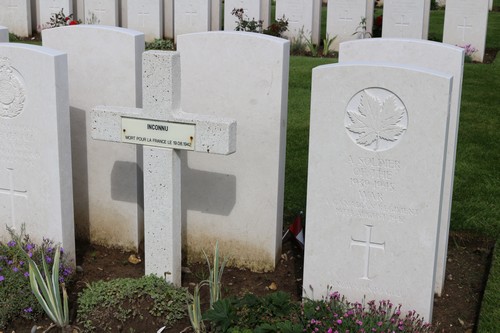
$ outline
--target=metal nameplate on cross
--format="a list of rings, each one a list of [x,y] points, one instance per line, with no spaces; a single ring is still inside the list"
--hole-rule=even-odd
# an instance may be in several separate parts
[[[91,113],[91,131],[93,139],[142,145],[143,149],[145,256],[145,274],[154,274],[164,277],[175,285],[181,285],[181,171],[179,149],[226,155],[236,152],[236,120],[186,113],[180,109],[180,56],[178,52],[148,51],[143,54],[143,109],[119,107],[97,106]]]

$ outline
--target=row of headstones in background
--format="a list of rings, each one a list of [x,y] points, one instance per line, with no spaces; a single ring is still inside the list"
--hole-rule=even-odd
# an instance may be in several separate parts
[[[236,18],[230,14],[233,8],[244,8],[248,17],[263,21],[266,26],[270,24],[271,8],[271,0],[225,0],[225,13],[222,13],[222,0],[144,0],[138,1],[120,0],[13,0],[6,4],[0,4],[0,24],[6,25],[15,34],[22,37],[31,36],[33,30],[48,22],[52,14],[64,9],[66,15],[73,13],[75,19],[80,19],[83,23],[87,23],[126,27],[144,32],[148,41],[158,38],[171,38],[182,33],[201,32],[221,29],[223,17],[226,24],[225,30],[234,30]]]
[[[443,37],[443,42],[453,45],[463,46],[470,44],[478,50],[472,56],[473,60],[482,62],[484,55],[488,17],[488,8],[489,0],[448,0],[446,7]],[[419,1],[407,0],[384,0],[382,37],[389,38],[404,38],[427,39],[429,30],[430,6],[430,0]],[[361,17],[365,17],[367,22],[367,31],[371,32],[373,20],[373,1],[359,0],[329,0],[327,13],[327,35],[337,37],[332,44],[332,50],[337,50],[340,42],[361,38],[360,34],[352,34],[359,28]]]
[[[304,285],[305,296],[321,299],[328,287],[354,300],[369,299],[389,299],[396,304],[403,304],[405,310],[415,310],[427,320],[431,321],[434,291],[441,293],[445,266],[459,114],[464,50],[458,47],[427,41],[387,39],[371,39],[340,44],[339,64],[318,67],[313,70],[309,154],[307,209],[307,230],[305,242]],[[328,149],[324,149],[324,142],[332,142]]]
[[[447,2],[446,0],[437,0],[438,5],[444,7],[442,6],[446,6]],[[488,0],[489,2],[489,3],[488,7],[490,11],[493,9],[493,4],[494,0]]]
[[[263,270],[273,269],[280,250],[284,183],[284,168],[289,50],[289,41],[261,35],[229,32],[191,35],[179,39],[178,48],[182,55],[182,109],[189,111],[233,118],[238,121],[238,152],[226,158],[185,153],[181,156],[190,166],[183,171],[183,214],[185,242],[190,257],[200,256],[203,250],[219,238],[222,250],[235,243],[239,247],[237,264]],[[100,27],[88,25],[43,30],[43,45],[69,53],[70,97],[72,127],[73,169],[76,227],[77,237],[108,245],[136,249],[143,236],[142,209],[137,203],[142,201],[142,182],[135,176],[144,172],[137,166],[136,148],[132,146],[123,147],[91,140],[89,113],[93,105],[111,105],[129,107],[141,107],[141,54],[144,50],[144,34],[117,27]],[[120,91],[109,85],[110,81],[121,82]],[[260,148],[263,144],[271,152],[263,157]],[[220,50],[231,48],[233,52],[221,55]],[[241,66],[241,58],[246,58],[246,66]],[[242,77],[247,77],[244,84],[238,80]],[[226,71],[234,75],[220,75]],[[248,114],[259,115],[249,119]]]

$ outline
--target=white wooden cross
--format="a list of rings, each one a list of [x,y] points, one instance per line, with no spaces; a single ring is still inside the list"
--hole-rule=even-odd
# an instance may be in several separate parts
[[[199,152],[227,155],[236,152],[236,122],[232,120],[200,115],[185,113],[180,109],[180,57],[178,52],[148,51],[143,54],[143,109],[116,107],[95,107],[91,114],[92,138],[99,140],[143,144],[144,204],[145,254],[145,274],[155,274],[165,278],[176,285],[181,285],[181,166],[178,149],[188,149]],[[187,131],[181,130],[181,134],[175,134],[178,138],[162,138],[155,135],[168,135],[180,126],[187,127]],[[147,145],[171,146],[176,149],[150,147]]]

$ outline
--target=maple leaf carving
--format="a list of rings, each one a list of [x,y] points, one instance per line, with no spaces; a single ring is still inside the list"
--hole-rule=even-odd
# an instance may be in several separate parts
[[[357,111],[346,111],[352,123],[346,128],[351,132],[359,134],[355,142],[361,145],[369,146],[375,143],[375,150],[378,149],[380,140],[390,141],[394,141],[405,131],[405,127],[400,124],[405,114],[405,108],[398,105],[396,96],[392,95],[386,98],[382,101],[375,97],[370,95],[365,91],[361,92],[360,101]]]

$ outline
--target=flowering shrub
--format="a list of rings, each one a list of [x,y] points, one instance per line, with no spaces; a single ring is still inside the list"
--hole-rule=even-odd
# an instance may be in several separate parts
[[[45,23],[38,27],[38,31],[40,32],[42,30],[47,29],[64,26],[71,25],[77,25],[82,23],[81,20],[75,20],[73,14],[69,14],[67,17],[64,13],[64,9],[61,9],[61,11],[57,13],[53,13],[51,16],[50,21]]]
[[[388,300],[379,301],[378,303],[373,300],[365,304],[357,302],[352,304],[337,292],[330,292],[326,299],[319,301],[306,300],[302,305],[302,315],[305,327],[304,332],[324,332],[329,333],[352,332],[383,332],[420,333],[433,332],[431,325],[423,321],[415,311],[410,311],[403,316],[401,312],[401,305],[395,306]]]
[[[0,328],[5,327],[13,318],[21,318],[31,320],[41,316],[43,311],[35,297],[31,291],[29,277],[29,269],[28,264],[24,259],[27,255],[34,260],[37,264],[41,264],[42,257],[49,266],[53,262],[55,251],[54,241],[44,238],[42,244],[36,244],[31,241],[28,235],[23,236],[23,231],[20,236],[16,235],[10,230],[11,240],[6,243],[0,242]],[[63,261],[59,266],[60,282],[66,282],[72,275],[74,269]],[[61,254],[64,259],[63,248]]]
[[[261,33],[277,37],[283,37],[283,33],[288,30],[288,20],[283,16],[282,18],[278,19],[267,28],[263,29],[263,20],[256,21],[255,19],[249,20],[248,17],[244,13],[244,8],[234,8],[231,13],[233,15],[239,20],[236,21],[237,25],[235,29],[236,31],[255,32]]]
[[[470,44],[465,44],[467,45],[459,46],[459,47],[463,48],[465,52],[465,62],[469,63],[473,61],[472,58],[473,54],[478,51],[477,49]]]

